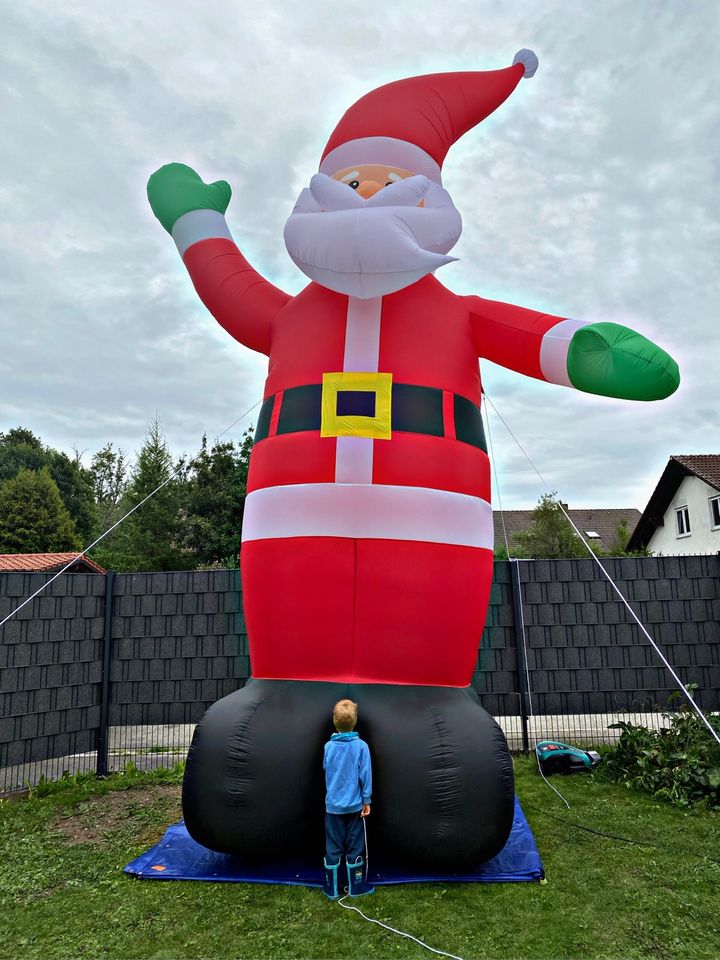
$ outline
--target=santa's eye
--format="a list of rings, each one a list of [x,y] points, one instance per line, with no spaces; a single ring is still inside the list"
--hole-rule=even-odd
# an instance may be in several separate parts
[[[356,190],[359,188],[360,183],[358,180],[354,179],[354,180],[349,181],[348,185],[353,189]]]

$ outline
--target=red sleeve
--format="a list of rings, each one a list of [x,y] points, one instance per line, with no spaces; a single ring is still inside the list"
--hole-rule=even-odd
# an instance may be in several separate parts
[[[291,297],[267,281],[250,266],[233,241],[225,238],[214,238],[200,241],[191,245],[185,252],[183,259],[198,294],[205,305],[225,330],[237,340],[250,348],[266,355],[270,354],[273,319]]]
[[[543,336],[563,318],[496,301],[486,300],[476,296],[467,296],[462,298],[468,309],[470,315],[475,345],[479,356],[517,372],[542,380],[549,379],[543,374],[540,363],[540,353]]]

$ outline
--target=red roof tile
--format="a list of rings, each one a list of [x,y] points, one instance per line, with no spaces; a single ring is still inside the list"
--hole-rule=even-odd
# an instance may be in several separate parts
[[[65,553],[48,553],[0,555],[0,572],[14,571],[29,572],[53,572],[63,568],[67,564],[78,557],[78,553],[72,552]],[[86,556],[82,556],[69,568],[67,572],[93,572],[103,574],[107,572],[100,566]]]

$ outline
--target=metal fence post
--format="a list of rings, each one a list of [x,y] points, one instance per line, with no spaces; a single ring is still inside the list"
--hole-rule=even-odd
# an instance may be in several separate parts
[[[520,584],[520,578],[518,561],[510,559],[510,566],[513,598],[514,630],[516,646],[518,684],[520,699],[520,708],[523,748],[523,753],[528,754],[530,745],[529,740],[527,704],[526,662],[522,631],[522,600]]]
[[[109,570],[105,576],[104,635],[99,729],[98,736],[96,773],[98,777],[106,777],[108,770],[108,726],[110,687],[110,677],[112,657],[112,613],[115,571]]]

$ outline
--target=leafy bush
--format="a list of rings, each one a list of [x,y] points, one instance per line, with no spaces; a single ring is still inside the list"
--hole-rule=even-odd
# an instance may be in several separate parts
[[[657,730],[626,722],[615,723],[611,727],[622,731],[618,743],[606,754],[603,765],[599,770],[604,778],[623,784],[630,789],[639,789],[679,806],[688,806],[700,803],[709,808],[720,808],[720,748],[698,716],[692,710],[684,708],[677,712],[663,714],[669,725]],[[708,718],[713,727],[720,733],[720,716],[713,715]]]

